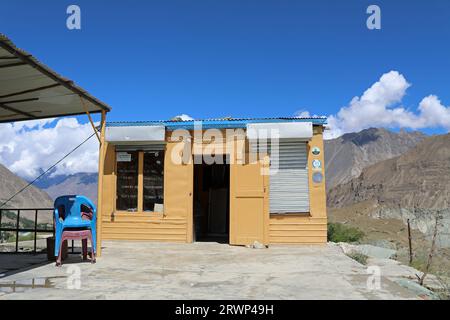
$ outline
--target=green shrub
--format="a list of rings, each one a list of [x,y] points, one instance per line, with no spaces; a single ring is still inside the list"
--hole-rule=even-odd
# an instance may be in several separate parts
[[[358,229],[354,227],[350,227],[340,223],[328,223],[328,231],[327,233],[328,237],[328,241],[335,242],[357,242],[364,237],[364,233]]]
[[[367,263],[368,256],[361,253],[356,252],[352,252],[346,255],[358,262],[364,265],[368,264]]]

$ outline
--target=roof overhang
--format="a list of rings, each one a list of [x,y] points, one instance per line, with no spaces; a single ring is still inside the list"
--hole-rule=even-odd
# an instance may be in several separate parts
[[[313,122],[301,122],[281,123],[252,123],[247,125],[247,136],[249,140],[257,140],[261,138],[265,138],[266,139],[274,135],[280,139],[301,139],[308,140],[313,137]]]
[[[0,122],[10,122],[79,115],[89,113],[109,112],[111,108],[91,95],[68,79],[64,78],[40,62],[30,54],[16,47],[13,42],[0,33]]]
[[[165,141],[165,126],[152,126],[148,127],[140,126],[122,126],[118,127],[106,127],[105,140],[113,144],[118,144],[137,143],[135,142],[144,143],[159,143]]]

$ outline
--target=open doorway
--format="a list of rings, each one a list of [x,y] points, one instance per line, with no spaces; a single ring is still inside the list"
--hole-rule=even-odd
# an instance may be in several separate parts
[[[230,168],[224,158],[223,164],[202,164],[194,165],[194,201],[193,205],[194,227],[194,241],[210,241],[222,243],[229,243],[229,210]]]

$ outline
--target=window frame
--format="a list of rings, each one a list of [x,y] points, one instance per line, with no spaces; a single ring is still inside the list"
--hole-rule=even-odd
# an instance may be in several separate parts
[[[131,215],[135,216],[156,217],[160,217],[164,216],[164,212],[165,208],[164,205],[166,197],[166,178],[165,180],[166,172],[165,160],[166,156],[166,149],[160,151],[164,153],[164,163],[163,186],[163,208],[162,212],[148,211],[143,211],[144,189],[144,155],[145,151],[141,150],[135,150],[138,154],[138,200],[137,211],[126,211],[117,209],[117,171],[117,152],[123,152],[116,149],[114,155],[114,193],[115,199],[113,207],[114,216],[121,217],[128,217]]]
[[[165,173],[165,150],[160,150],[156,151],[143,151],[142,162],[142,212],[150,212],[159,213],[164,212],[164,203],[165,195],[164,193],[165,187],[164,183],[165,181],[164,177]],[[148,154],[152,154],[157,153],[155,152],[162,153],[162,165],[163,169],[162,176],[162,202],[163,210],[161,211],[156,211],[153,209],[152,211],[148,210],[145,210],[145,188],[144,184],[145,180],[145,155]]]
[[[138,168],[137,173],[137,195],[136,202],[137,200],[136,207],[136,211],[124,210],[117,210],[118,196],[118,189],[119,191],[118,184],[119,179],[118,170],[118,166],[119,162],[117,160],[117,153],[122,151],[115,151],[115,160],[114,158],[115,164],[114,194],[115,195],[114,200],[114,207],[115,211],[123,212],[128,214],[131,213],[135,213],[139,211],[139,151],[128,151],[131,152],[135,152],[137,155],[137,164]]]

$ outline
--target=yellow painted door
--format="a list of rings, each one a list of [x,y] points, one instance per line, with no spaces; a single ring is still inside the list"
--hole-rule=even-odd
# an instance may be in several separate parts
[[[230,244],[237,245],[244,245],[251,244],[257,241],[264,244],[268,244],[268,225],[269,221],[268,202],[268,176],[262,174],[262,169],[267,166],[267,161],[260,161],[260,162],[248,164],[232,164],[230,167]]]
[[[174,143],[168,143],[167,146],[165,160],[164,183],[164,211],[166,219],[183,219],[186,232],[186,242],[191,243],[193,240],[193,232],[192,228],[193,222],[193,218],[192,214],[193,208],[193,163],[191,157],[185,162],[177,158],[174,160],[172,153],[174,152],[173,148],[180,148]]]

